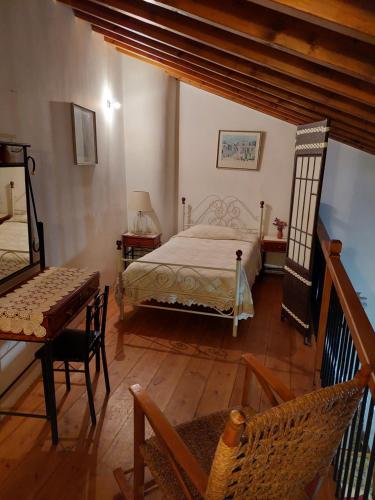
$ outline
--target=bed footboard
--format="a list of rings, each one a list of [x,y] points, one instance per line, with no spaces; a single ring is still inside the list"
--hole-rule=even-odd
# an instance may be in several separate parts
[[[124,263],[122,247],[122,241],[117,239],[116,243],[117,257],[117,278],[115,294],[117,304],[119,308],[120,320],[124,320],[125,316],[124,309],[124,291],[123,280],[122,276],[124,269]]]
[[[233,324],[232,335],[235,339],[237,336],[239,316],[240,294],[240,287],[241,269],[241,265],[242,251],[237,249],[236,254],[236,285],[235,290],[234,311]]]
[[[232,333],[233,337],[237,337],[238,323],[243,311],[241,305],[242,250],[236,250],[236,264],[235,268],[228,269],[204,266],[189,266],[183,264],[149,261],[143,258],[141,262],[145,268],[127,276],[124,281],[123,272],[126,264],[140,262],[135,259],[124,258],[122,252],[122,244],[119,240],[117,244],[118,258],[118,280],[116,290],[116,300],[119,307],[120,319],[124,319],[124,295],[128,297],[135,306],[177,311],[196,314],[220,317],[231,319],[233,323]],[[213,312],[191,309],[192,305],[209,307]],[[219,284],[217,277],[218,270],[223,277]],[[160,305],[145,303],[152,300],[161,303]],[[178,303],[183,307],[177,307]],[[215,272],[210,276],[210,272]]]

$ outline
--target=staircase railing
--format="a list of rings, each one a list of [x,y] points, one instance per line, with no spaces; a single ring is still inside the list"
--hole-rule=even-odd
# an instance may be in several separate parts
[[[318,243],[314,258],[312,315],[314,328],[317,335],[317,345],[315,363],[315,372],[316,382],[320,373],[320,383],[323,387],[351,379],[361,364],[368,363],[375,369],[375,340],[374,331],[368,319],[361,302],[347,274],[340,257],[342,246],[340,241],[330,239],[323,223],[319,220],[318,229]],[[361,404],[354,417],[351,425],[345,434],[333,462],[336,485],[336,497],[341,499],[374,498],[375,432],[374,410],[375,390],[375,375],[373,371],[369,385]]]

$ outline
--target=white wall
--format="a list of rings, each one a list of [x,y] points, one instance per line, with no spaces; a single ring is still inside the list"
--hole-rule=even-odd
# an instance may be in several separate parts
[[[105,102],[108,93],[116,97],[122,95],[121,56],[103,42],[102,37],[92,32],[88,24],[75,18],[71,9],[51,0],[8,0],[2,7],[3,26],[0,35],[3,49],[2,66],[11,77],[6,88],[2,90],[2,101],[8,112],[0,114],[0,132],[15,133],[18,141],[26,141],[32,145],[31,151],[37,162],[37,175],[33,180],[39,216],[45,223],[47,261],[49,265],[78,265],[100,270],[104,281],[113,281],[114,241],[126,224],[124,195],[125,189],[123,123],[121,110],[108,114]],[[95,167],[74,166],[70,107],[71,101],[96,111],[99,164]]]
[[[154,212],[151,216],[150,223],[153,229],[162,232],[162,238],[165,242],[176,231],[177,225],[176,193],[176,138],[177,84],[176,80],[171,78],[162,70],[129,57],[123,55],[124,79],[124,108],[126,173],[128,194],[133,190],[149,191]],[[129,228],[132,229],[134,213],[129,211]]]
[[[180,96],[179,196],[186,196],[188,203],[195,205],[209,194],[226,195],[235,195],[249,207],[254,214],[259,215],[259,201],[264,200],[267,206],[266,234],[276,234],[276,228],[270,224],[276,216],[288,222],[294,154],[294,147],[296,127],[277,119],[185,84],[181,84]],[[228,130],[259,131],[265,132],[260,169],[256,171],[245,171],[216,169],[218,134],[219,129]]]
[[[365,309],[372,324],[375,328],[375,266],[374,262],[375,250],[375,156],[371,155],[330,139],[328,147],[320,211],[321,216],[331,238],[339,239],[343,242],[342,260],[355,289],[367,297],[367,305]]]
[[[47,265],[82,266],[101,271],[102,283],[112,283],[115,275],[115,241],[126,225],[124,136],[122,110],[109,114],[104,102],[111,96],[121,101],[122,91],[122,57],[104,42],[102,37],[92,32],[90,25],[75,18],[70,8],[51,0],[2,0],[0,20],[0,136],[4,133],[15,134],[18,141],[24,141],[32,145],[31,152],[37,163],[37,175],[32,179],[39,217],[45,224]],[[73,154],[70,106],[71,101],[96,111],[99,165],[93,167],[73,166]],[[0,350],[0,377],[2,386],[32,358],[32,350],[20,343],[4,343]]]

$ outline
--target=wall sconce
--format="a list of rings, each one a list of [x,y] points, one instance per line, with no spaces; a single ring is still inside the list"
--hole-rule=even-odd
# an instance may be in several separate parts
[[[112,101],[108,99],[107,100],[107,106],[110,110],[112,108],[117,110],[121,108],[121,103],[117,101]]]

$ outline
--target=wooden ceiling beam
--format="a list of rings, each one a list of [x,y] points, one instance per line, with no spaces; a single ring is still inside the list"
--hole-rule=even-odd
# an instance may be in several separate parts
[[[366,81],[374,80],[375,73],[375,61],[372,45],[359,41],[354,41],[349,37],[331,31],[305,21],[296,22],[295,18],[274,11],[255,4],[250,4],[245,0],[238,0],[234,2],[219,2],[215,0],[202,0],[198,2],[190,0],[157,0],[157,3],[168,7],[200,20],[234,32],[258,42],[306,59]]]
[[[253,85],[256,80],[252,80],[243,75],[237,74],[235,78],[222,67],[204,60],[198,58],[190,57],[188,62],[183,56],[180,51],[134,33],[121,32],[121,35],[110,30],[94,25],[94,29],[105,36],[131,45],[140,50],[145,50],[157,56],[176,63],[180,66],[197,71],[219,80],[224,78],[228,83],[232,80],[231,84],[236,86],[245,92],[256,93],[262,97],[270,100],[281,99],[288,102],[288,106],[292,108],[297,107],[306,109],[322,119],[326,117],[341,123],[343,127],[349,129],[357,128],[362,131],[364,127],[364,122],[345,113],[339,112],[332,108],[318,105],[310,101],[273,87],[265,85]],[[367,123],[365,134],[375,134],[375,124]]]
[[[230,99],[244,106],[249,107],[253,109],[253,107],[240,99],[237,99],[229,96],[224,92],[193,80],[185,77],[179,77],[173,74],[173,72],[167,72],[171,76],[185,83],[210,93],[215,94],[226,99]],[[375,146],[370,146],[364,145],[357,140],[352,140],[350,137],[344,136],[334,131],[330,132],[330,139],[336,140],[354,148],[360,149],[366,152],[375,155]],[[287,117],[280,115],[276,112],[273,115],[274,117],[295,125],[303,123],[299,120],[291,117]]]
[[[307,117],[318,117],[317,113],[315,113],[298,106],[292,105],[279,98],[260,92],[235,81],[221,76],[217,74],[189,64],[182,62],[177,58],[167,56],[163,53],[158,52],[149,47],[137,43],[131,40],[125,41],[118,38],[114,38],[105,33],[106,30],[93,26],[93,30],[104,35],[104,40],[120,48],[156,62],[172,70],[191,75],[193,77],[204,79],[208,83],[230,87],[232,91],[242,95],[244,99],[250,98],[255,100],[259,99],[259,103],[266,105],[272,103],[284,106],[287,104],[289,110],[295,111]]]
[[[285,114],[282,110],[273,108],[267,109],[258,104],[252,103],[238,95],[219,87],[213,86],[202,80],[197,80],[190,76],[174,70],[156,62],[150,60],[144,57],[118,47],[119,52],[147,63],[152,64],[162,69],[171,76],[183,82],[224,98],[279,119],[297,125],[303,123],[307,118],[294,114]],[[334,139],[355,148],[358,148],[371,154],[375,154],[375,144],[371,145],[363,144],[358,139],[354,139],[350,136],[333,130],[330,134],[330,138]]]
[[[368,43],[375,44],[375,9],[373,0],[324,0],[319,1],[309,0],[251,0],[251,2],[277,11],[311,23],[315,24]],[[249,1],[249,9],[251,5]]]
[[[303,119],[290,116],[286,116],[277,111],[270,112],[255,108],[255,107],[242,99],[230,96],[228,93],[219,89],[213,88],[203,82],[196,82],[196,81],[186,77],[180,77],[172,72],[166,72],[179,80],[190,85],[233,101],[252,109],[256,109],[261,112],[265,113],[274,117],[290,123],[296,125],[303,123]],[[333,130],[330,134],[330,138],[355,148],[360,149],[371,154],[375,154],[375,145],[370,145],[364,144],[357,140]]]
[[[281,113],[286,117],[291,116],[299,120],[299,124],[311,120],[318,120],[322,117],[315,114],[309,113],[302,109],[291,109],[289,104],[281,101],[272,103],[256,96],[250,94],[246,94],[237,88],[232,86],[225,82],[221,82],[196,72],[186,69],[181,69],[174,65],[155,56],[126,44],[107,38],[105,39],[115,45],[123,52],[134,57],[141,57],[144,61],[155,65],[169,71],[173,71],[176,74],[182,75],[186,78],[195,79],[201,83],[205,83],[213,88],[220,89],[227,92],[227,98],[235,97],[247,103],[255,109],[261,108],[263,112],[278,110]],[[331,128],[332,132],[350,142],[356,147],[360,144],[375,151],[375,136],[368,135],[365,138],[362,132],[354,129],[342,128],[342,124],[332,123]]]
[[[101,28],[93,26],[93,29],[105,36],[105,41],[115,44],[116,46],[129,51],[140,56],[146,57],[161,64],[165,65],[173,70],[183,72],[197,78],[202,78],[209,83],[230,89],[234,92],[240,93],[244,100],[248,98],[265,106],[270,103],[282,106],[287,111],[293,111],[307,119],[318,121],[325,117],[324,113],[309,110],[278,97],[272,96],[260,91],[256,90],[207,70],[182,62],[176,57],[167,55],[152,48],[130,40],[126,40]],[[353,137],[368,144],[375,144],[375,134],[352,126],[337,120],[332,120],[332,127],[338,131],[349,134]]]
[[[130,36],[139,33],[143,36],[160,42],[165,45],[183,51],[180,57],[195,64],[199,59],[203,65],[213,63],[222,67],[229,77],[236,79],[242,77],[251,79],[259,85],[277,88],[316,103],[316,105],[322,104],[364,120],[375,122],[375,115],[370,108],[359,103],[355,102],[331,92],[327,92],[309,84],[302,84],[292,78],[286,77],[270,70],[246,62],[242,59],[231,56],[218,50],[173,34],[167,31],[116,12],[84,0],[64,0],[76,9],[76,14],[83,19],[96,24],[124,36]]]
[[[239,56],[244,59],[305,82],[311,83],[319,87],[342,95],[370,106],[375,106],[375,85],[351,77],[308,61],[257,43],[213,26],[187,17],[142,0],[106,0],[104,4],[131,16],[189,38],[233,55]],[[372,81],[375,82],[375,75]]]
[[[174,70],[166,65],[137,54],[131,50],[126,50],[121,48],[117,48],[118,51],[131,57],[134,57],[144,62],[149,63],[164,70],[168,74],[182,81],[194,82],[202,88],[210,89],[214,93],[219,94],[229,100],[240,103],[258,111],[274,116],[285,121],[289,121],[293,120],[293,123],[301,123],[306,118],[302,115],[300,115],[290,112],[286,112],[280,107],[270,105],[266,106],[254,101],[242,97],[240,93],[209,83],[203,79],[194,77],[186,73]]]
[[[286,115],[278,110],[269,110],[265,109],[260,106],[254,105],[248,102],[243,100],[237,96],[232,96],[228,93],[219,88],[215,88],[207,84],[203,81],[198,82],[186,76],[173,75],[171,72],[170,75],[185,83],[219,96],[260,112],[289,123],[296,125],[302,121],[298,117],[290,115]]]
[[[202,83],[205,83],[213,88],[217,88],[227,92],[228,95],[241,99],[245,102],[260,106],[264,110],[278,110],[286,116],[292,116],[297,117],[303,120],[311,119],[311,115],[305,113],[303,109],[298,110],[286,107],[282,102],[267,101],[257,95],[253,95],[246,93],[224,81],[220,81],[195,71],[180,67],[176,64],[167,61],[154,55],[142,51],[129,45],[107,38],[106,41],[115,45],[119,50],[128,55],[142,57],[145,62],[158,66],[167,71],[173,72],[175,74],[182,75],[186,78],[191,78]]]

